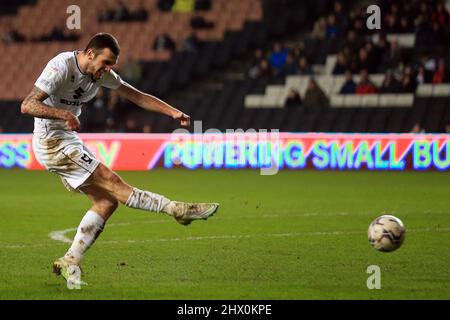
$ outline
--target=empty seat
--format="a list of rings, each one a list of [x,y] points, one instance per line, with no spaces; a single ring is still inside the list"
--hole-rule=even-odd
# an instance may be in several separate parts
[[[433,94],[431,95],[438,97],[445,96],[449,96],[450,94],[450,84],[435,84],[433,87]]]
[[[397,94],[381,94],[379,100],[379,106],[382,107],[387,107],[396,105]]]
[[[417,96],[432,96],[433,92],[433,85],[429,84],[421,84],[417,87],[416,92]]]
[[[247,95],[245,98],[245,107],[248,108],[260,108],[262,103],[262,100],[263,96],[261,95]]]
[[[361,106],[362,96],[360,95],[348,94],[350,95],[345,95],[344,99],[344,103],[343,106],[346,107],[357,107]]]
[[[361,106],[364,107],[377,107],[379,102],[379,95],[377,94],[370,94],[368,95],[363,95],[361,101]]]

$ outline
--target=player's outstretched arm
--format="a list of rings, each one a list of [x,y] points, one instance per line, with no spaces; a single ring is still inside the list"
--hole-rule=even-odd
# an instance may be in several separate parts
[[[173,107],[161,100],[149,94],[140,91],[129,84],[128,83],[124,83],[117,89],[119,94],[123,97],[129,100],[139,106],[147,110],[152,111],[158,112],[169,116],[180,121],[181,126],[185,126],[186,127],[190,126],[190,117],[181,111]]]
[[[77,117],[70,112],[66,110],[61,109],[53,108],[42,102],[48,98],[48,94],[35,86],[23,101],[21,105],[21,110],[22,114],[26,114],[35,117],[39,118],[52,119],[56,119],[65,120],[67,125],[70,130],[76,131],[80,129],[80,123]]]

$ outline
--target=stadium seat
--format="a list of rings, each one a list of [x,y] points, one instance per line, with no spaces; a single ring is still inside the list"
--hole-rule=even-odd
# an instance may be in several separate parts
[[[379,96],[381,95],[375,94],[371,94],[367,95],[363,95],[361,99],[361,106],[364,107],[377,107],[379,102]]]
[[[361,106],[362,99],[362,95],[350,94],[344,96],[344,102],[343,107],[354,107]]]
[[[437,84],[433,85],[433,93],[432,95],[436,97],[442,97],[442,96],[446,97],[450,95],[450,84]]]
[[[343,107],[344,105],[344,95],[340,95],[334,94],[336,95],[332,95],[330,101],[331,107]]]
[[[379,106],[382,107],[388,107],[396,105],[397,97],[397,95],[395,94],[381,94],[379,100]]]
[[[433,92],[433,85],[431,84],[421,84],[417,87],[416,92],[417,96],[432,96]]]
[[[263,96],[259,95],[247,95],[245,98],[245,107],[248,108],[260,108],[262,104],[262,100]]]

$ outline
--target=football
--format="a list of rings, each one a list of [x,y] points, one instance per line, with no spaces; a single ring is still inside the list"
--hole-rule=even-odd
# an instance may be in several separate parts
[[[405,228],[403,222],[398,218],[394,216],[390,215],[382,215],[374,220],[369,226],[368,233],[368,239],[373,248],[379,251],[386,252],[391,252],[397,250],[401,246],[404,241],[405,237]]]

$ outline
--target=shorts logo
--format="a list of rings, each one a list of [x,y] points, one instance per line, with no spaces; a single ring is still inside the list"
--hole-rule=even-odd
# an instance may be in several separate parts
[[[92,163],[92,159],[86,154],[83,154],[82,158],[80,159],[82,160],[88,164],[91,164]]]

